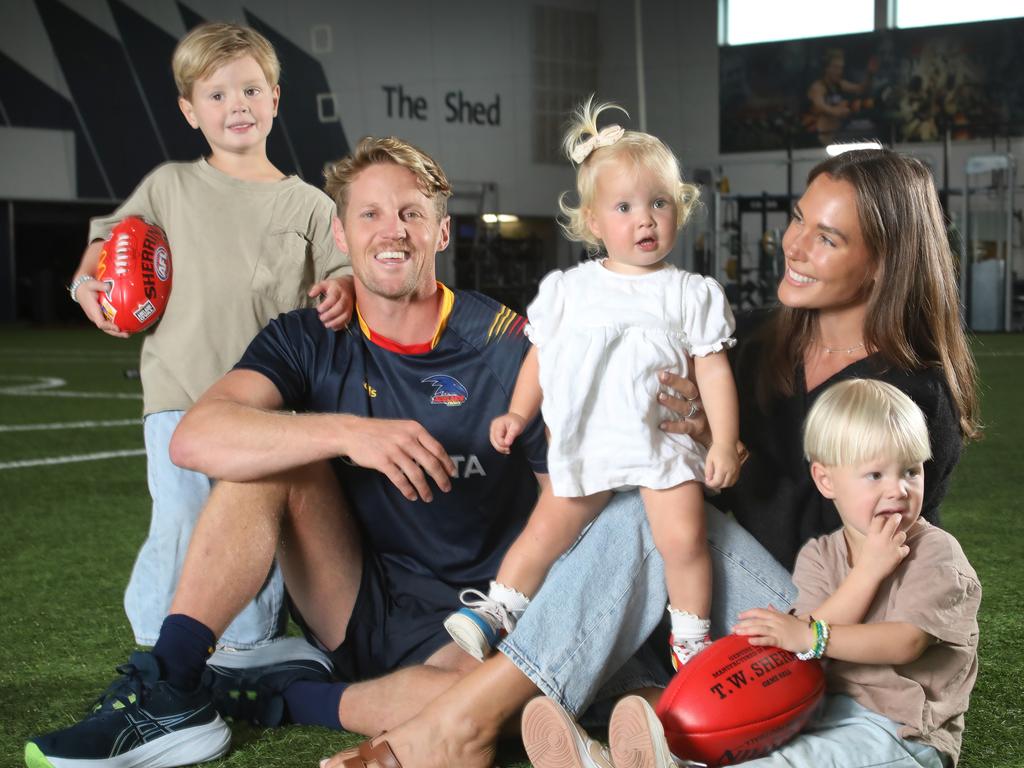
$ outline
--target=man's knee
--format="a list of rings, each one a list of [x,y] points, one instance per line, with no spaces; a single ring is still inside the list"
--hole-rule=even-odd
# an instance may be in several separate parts
[[[338,481],[328,462],[322,461],[289,469],[261,479],[243,482],[221,480],[216,483],[207,506],[216,506],[244,504],[249,508],[277,508],[282,512],[289,508],[309,507],[309,499],[320,499],[326,497],[333,499],[342,497]]]
[[[292,469],[281,475],[280,480],[284,487],[287,511],[294,517],[298,517],[312,514],[317,515],[325,513],[335,517],[349,508],[338,478],[328,461],[320,461]]]

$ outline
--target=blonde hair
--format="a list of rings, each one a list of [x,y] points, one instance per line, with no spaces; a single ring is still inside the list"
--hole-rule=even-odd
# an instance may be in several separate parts
[[[677,211],[677,229],[683,228],[699,198],[699,188],[683,181],[678,161],[673,153],[660,139],[646,133],[626,129],[620,138],[611,144],[600,146],[592,151],[578,163],[576,188],[579,205],[574,207],[567,202],[567,192],[560,195],[558,203],[564,218],[558,222],[569,240],[585,243],[591,252],[597,252],[602,245],[586,223],[596,190],[597,175],[604,164],[613,160],[628,161],[639,167],[644,167],[661,176],[672,190]],[[565,154],[572,162],[574,152],[579,146],[598,134],[597,119],[602,112],[612,109],[628,114],[624,109],[612,103],[595,104],[593,94],[574,113],[562,143]]]
[[[224,22],[207,22],[194,27],[178,43],[172,57],[172,70],[179,95],[186,100],[191,99],[193,87],[197,81],[210,75],[221,66],[243,56],[251,56],[261,68],[271,89],[278,84],[280,76],[280,62],[272,45],[264,36],[251,28]]]
[[[452,195],[452,188],[444,172],[436,161],[424,151],[401,139],[394,137],[367,137],[362,139],[352,153],[324,167],[325,191],[335,202],[339,217],[343,218],[348,200],[348,190],[360,172],[372,165],[389,163],[405,168],[414,173],[422,193],[433,200],[439,221],[446,215],[448,197]]]
[[[911,398],[893,385],[874,379],[854,379],[833,385],[820,396],[810,410],[804,426],[804,450],[807,460],[829,466],[851,466],[882,457],[896,459],[907,464],[923,462],[931,458],[929,435],[924,415]]]
[[[961,316],[956,267],[931,173],[921,161],[886,149],[851,150],[817,164],[808,175],[808,187],[819,175],[851,184],[856,193],[858,221],[877,273],[868,295],[864,340],[868,348],[877,352],[888,367],[911,371],[933,368],[942,372],[958,411],[960,431],[964,441],[981,438],[976,365],[969,348]],[[817,310],[780,306],[764,329],[767,341],[760,400],[763,407],[774,393],[788,396],[796,391],[796,374],[803,362],[804,353],[817,338]]]

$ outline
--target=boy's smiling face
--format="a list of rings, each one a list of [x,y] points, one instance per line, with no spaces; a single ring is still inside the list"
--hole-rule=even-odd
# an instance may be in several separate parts
[[[190,99],[179,98],[179,106],[190,126],[201,130],[214,155],[225,153],[240,154],[265,153],[265,144],[276,116],[280,93],[279,85],[270,86],[262,69],[252,56],[246,55],[227,62],[205,78],[195,81]]]
[[[823,496],[833,500],[848,533],[861,541],[866,535],[872,519],[878,516],[901,515],[900,530],[906,531],[917,521],[921,512],[924,490],[924,471],[922,462],[909,463],[896,458],[881,457],[850,466],[827,466],[815,461],[811,466],[812,477]]]

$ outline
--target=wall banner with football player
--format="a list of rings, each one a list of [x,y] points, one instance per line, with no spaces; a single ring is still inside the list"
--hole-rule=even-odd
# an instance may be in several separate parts
[[[949,129],[954,140],[1024,134],[1024,18],[990,22],[901,30],[720,48],[720,149],[721,153],[821,146],[837,141],[877,138],[885,142],[939,141]]]

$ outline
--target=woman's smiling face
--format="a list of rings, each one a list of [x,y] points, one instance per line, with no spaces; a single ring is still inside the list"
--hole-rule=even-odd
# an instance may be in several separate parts
[[[849,182],[837,180],[823,174],[816,177],[794,208],[793,217],[783,237],[786,270],[778,289],[778,299],[787,307],[807,309],[839,309],[866,303],[876,268],[875,261],[864,240],[858,216],[856,191]]]

